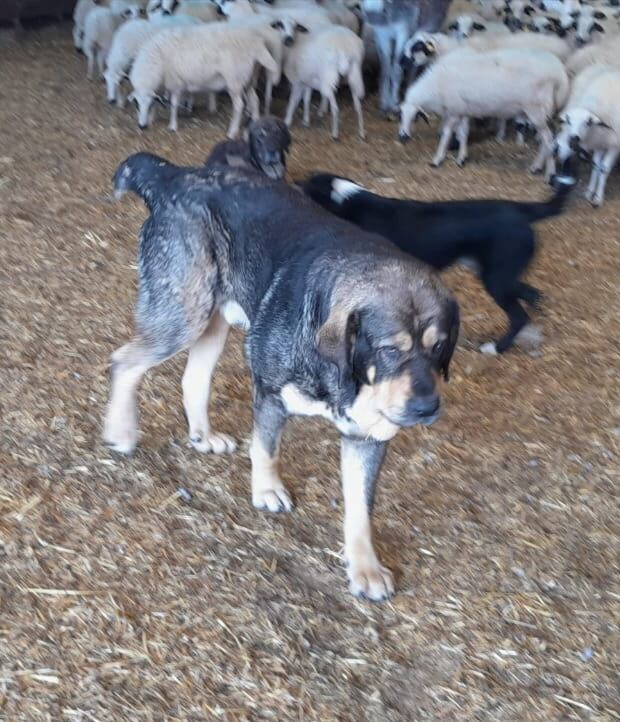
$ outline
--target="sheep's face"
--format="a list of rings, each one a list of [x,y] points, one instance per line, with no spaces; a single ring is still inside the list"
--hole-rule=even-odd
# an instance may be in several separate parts
[[[309,32],[307,28],[294,20],[290,18],[281,18],[271,23],[271,27],[278,30],[283,42],[286,47],[290,47],[294,44],[297,34],[305,34]]]
[[[554,150],[557,157],[560,162],[565,163],[572,155],[580,150],[582,143],[588,140],[592,131],[596,129],[610,129],[610,126],[605,123],[595,115],[586,109],[578,108],[562,114],[559,118],[561,124],[561,128],[555,139]]]
[[[435,42],[431,39],[418,36],[413,36],[405,45],[400,61],[402,67],[407,70],[413,67],[423,67],[431,63],[437,54],[437,50]]]
[[[577,47],[582,47],[592,40],[594,33],[605,33],[605,28],[595,20],[607,17],[601,12],[597,12],[592,16],[579,18],[576,29],[575,40]]]
[[[486,25],[476,22],[472,16],[468,15],[460,15],[453,21],[448,28],[450,35],[459,39],[463,39],[469,37],[475,32],[482,32],[486,30]]]

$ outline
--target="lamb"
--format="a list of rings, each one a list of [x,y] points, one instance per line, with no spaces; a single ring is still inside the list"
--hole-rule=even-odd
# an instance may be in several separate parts
[[[555,151],[559,161],[565,165],[577,150],[592,151],[592,172],[585,196],[595,208],[603,204],[607,178],[620,153],[620,68],[609,66],[593,66],[587,68],[575,79],[569,100],[559,117],[561,128],[555,140]]]
[[[620,65],[620,35],[617,35],[601,43],[584,47],[574,52],[566,61],[566,68],[569,76],[575,76],[587,67],[591,65]]]
[[[272,179],[283,179],[286,172],[286,155],[290,149],[291,138],[288,128],[281,120],[271,116],[267,116],[259,120],[251,122],[248,127],[245,140],[229,140],[217,144],[204,163],[207,168],[217,164],[233,167],[256,168]]]
[[[271,73],[277,72],[277,64],[269,52],[262,37],[247,29],[229,27],[223,23],[212,23],[194,27],[177,29],[158,34],[146,43],[139,52],[130,73],[130,80],[134,89],[132,95],[138,105],[138,123],[140,128],[145,129],[151,121],[153,102],[158,92],[162,89],[170,93],[170,129],[176,131],[178,127],[177,116],[182,92],[219,91],[227,90],[234,108],[227,135],[233,139],[238,133],[244,106],[244,93],[253,112],[257,110],[258,101],[252,86],[255,64],[259,64]]]
[[[197,18],[182,15],[174,16],[161,16],[155,20],[134,19],[126,22],[119,28],[114,35],[107,60],[107,66],[104,75],[107,88],[107,99],[111,104],[115,103],[121,108],[124,104],[124,97],[121,91],[121,84],[140,49],[150,38],[167,29],[201,24]]]
[[[456,130],[459,147],[457,163],[463,165],[467,157],[467,141],[469,117],[512,118],[523,114],[537,130],[540,138],[539,151],[530,171],[537,174],[545,167],[547,179],[553,171],[552,144],[553,137],[546,121],[565,103],[569,89],[568,78],[560,59],[545,51],[497,50],[484,53],[466,49],[451,53],[433,64],[409,89],[401,106],[400,139],[404,142],[410,138],[411,123],[420,113],[431,112],[445,116],[441,138],[432,164],[437,167],[443,162],[452,133]]]
[[[138,4],[129,4],[116,0],[108,7],[96,7],[91,10],[86,17],[84,27],[83,50],[87,58],[87,78],[92,80],[95,62],[97,62],[100,73],[104,72],[108,54],[116,31],[123,21],[130,18],[136,18],[144,15],[144,9]]]
[[[339,112],[335,94],[338,87],[341,76],[346,76],[358,122],[358,133],[361,139],[365,138],[364,124],[361,103],[365,93],[362,71],[364,52],[364,41],[350,30],[340,26],[329,26],[298,40],[285,57],[284,72],[291,85],[291,90],[285,118],[286,125],[290,127],[295,112],[303,96],[304,107],[303,124],[308,127],[310,120],[310,102],[312,91],[316,90],[321,93],[322,99],[320,112],[324,112],[328,101],[331,114],[331,135],[335,141],[338,137],[338,118]]]

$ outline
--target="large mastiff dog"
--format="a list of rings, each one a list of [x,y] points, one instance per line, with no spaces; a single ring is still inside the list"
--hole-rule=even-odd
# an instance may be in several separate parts
[[[246,350],[254,386],[254,429],[250,452],[252,465],[252,500],[255,507],[275,512],[291,510],[293,504],[278,470],[279,442],[288,415],[320,415],[332,421],[341,433],[342,480],[345,506],[345,549],[351,592],[375,600],[385,599],[394,592],[392,575],[379,561],[372,544],[371,517],[376,479],[388,442],[401,427],[432,423],[438,415],[437,375],[446,375],[458,334],[458,306],[436,277],[425,267],[404,255],[388,241],[360,230],[320,209],[294,189],[252,170],[219,166],[207,169],[181,169],[151,154],[136,154],[120,165],[115,177],[115,192],[133,191],[143,198],[152,213],[141,229],[136,337],[113,354],[112,388],[103,439],[115,450],[129,454],[137,443],[136,390],[146,370],[189,348],[189,356],[183,379],[183,392],[191,442],[198,451],[221,452],[234,449],[232,440],[211,430],[207,409],[212,374],[232,323],[247,329]]]

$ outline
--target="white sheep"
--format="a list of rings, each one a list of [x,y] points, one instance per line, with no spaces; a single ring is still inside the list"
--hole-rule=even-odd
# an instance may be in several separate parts
[[[101,75],[104,71],[108,54],[116,31],[125,20],[131,18],[136,18],[144,14],[143,8],[138,3],[127,3],[117,0],[113,0],[109,7],[101,7],[97,6],[88,13],[85,19],[83,41],[83,50],[87,60],[87,79],[92,79],[96,60]]]
[[[553,171],[552,135],[547,123],[557,108],[562,107],[568,95],[569,83],[562,63],[557,57],[544,51],[502,50],[481,52],[465,49],[448,54],[432,65],[408,90],[401,106],[400,138],[404,141],[408,140],[412,121],[421,113],[430,112],[443,116],[445,120],[439,144],[433,160],[433,166],[439,166],[445,158],[449,141],[455,131],[459,142],[458,163],[463,165],[467,157],[468,122],[471,117],[513,118],[522,115],[537,129],[540,140],[539,152],[530,170],[535,173],[544,169],[547,179]]]
[[[124,104],[124,97],[121,91],[121,84],[140,49],[148,40],[160,32],[170,28],[198,25],[202,23],[196,18],[183,15],[163,16],[155,20],[133,19],[122,24],[117,30],[114,35],[107,59],[106,69],[104,74],[107,90],[107,98],[110,103],[116,103],[121,108]]]
[[[609,38],[617,35],[620,29],[617,18],[609,16],[602,11],[587,6],[577,19],[574,40],[576,47],[582,47],[587,44],[593,42],[595,43],[604,42]]]
[[[620,36],[616,35],[600,43],[584,47],[575,51],[566,61],[566,69],[570,76],[574,76],[578,74],[587,67],[593,65],[620,65]]]
[[[130,78],[133,88],[132,98],[138,103],[138,121],[140,128],[145,129],[151,123],[153,103],[160,91],[167,91],[170,96],[170,129],[176,132],[178,108],[183,93],[226,91],[230,96],[233,108],[233,114],[228,130],[228,138],[234,138],[238,134],[244,107],[244,94],[247,94],[248,102],[253,116],[257,114],[258,102],[252,85],[255,65],[259,64],[269,72],[277,73],[277,65],[268,50],[262,37],[247,29],[230,27],[224,23],[210,23],[194,27],[171,30],[158,34],[144,45],[139,52],[130,73]]]
[[[419,31],[410,38],[405,45],[403,52],[403,57],[411,61],[417,66],[426,65],[457,50],[468,49],[484,52],[504,49],[527,50],[538,50],[548,52],[559,58],[562,62],[566,61],[572,51],[568,43],[564,40],[555,36],[524,32],[502,35],[480,33],[463,40],[459,40],[441,33],[431,33]]]
[[[452,17],[450,22],[446,28],[450,36],[460,40],[470,37],[475,33],[481,32],[488,33],[497,33],[505,35],[510,33],[506,25],[500,22],[485,21],[482,17],[474,13],[469,13]]]
[[[307,127],[310,122],[310,103],[312,91],[317,90],[322,94],[322,100],[320,113],[324,112],[328,101],[331,114],[331,134],[333,139],[338,139],[338,121],[339,111],[336,99],[336,93],[341,77],[346,77],[349,87],[358,121],[358,133],[361,138],[365,137],[364,124],[361,103],[365,93],[362,71],[364,52],[364,41],[349,29],[341,26],[329,26],[307,34],[306,38],[297,37],[294,44],[287,53],[284,64],[284,72],[291,85],[291,90],[285,118],[287,126],[292,125],[293,115],[303,97],[304,106],[303,122]]]
[[[149,0],[147,7],[147,12],[150,18],[157,15],[169,16],[170,15],[185,15],[194,17],[203,22],[215,22],[221,19],[219,15],[217,4],[209,0]]]
[[[93,9],[98,6],[104,6],[107,4],[102,0],[78,0],[75,6],[73,14],[73,20],[74,24],[73,29],[73,40],[76,50],[81,51],[83,46],[84,25],[87,14]]]
[[[555,140],[555,148],[559,160],[564,163],[579,149],[592,152],[592,171],[585,197],[596,207],[602,205],[608,176],[615,164],[620,152],[620,68],[609,66],[591,66],[585,69],[575,79],[569,100],[559,117],[561,128]]]

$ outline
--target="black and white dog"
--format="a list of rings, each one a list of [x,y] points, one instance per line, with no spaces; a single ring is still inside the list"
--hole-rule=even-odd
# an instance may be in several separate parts
[[[521,280],[535,253],[536,237],[531,224],[561,213],[575,180],[565,176],[555,178],[555,194],[546,202],[517,202],[506,200],[474,200],[427,202],[383,197],[372,193],[348,179],[323,173],[314,175],[300,185],[304,193],[326,209],[368,231],[388,238],[401,249],[438,270],[460,262],[476,269],[486,290],[508,316],[510,329],[495,343],[482,344],[481,351],[488,353],[504,353],[530,319],[521,302],[534,306],[540,303],[542,296],[537,289]]]
[[[136,393],[144,372],[188,348],[189,355],[183,379],[183,395],[191,442],[197,451],[220,453],[234,450],[234,441],[210,428],[208,409],[211,378],[232,323],[246,328],[246,352],[252,375],[254,395],[254,430],[250,453],[252,465],[252,503],[259,509],[290,511],[293,502],[279,474],[279,446],[283,428],[289,415],[319,415],[330,420],[341,432],[342,481],[345,506],[345,549],[352,592],[379,601],[394,593],[392,574],[379,562],[372,543],[371,516],[376,478],[389,440],[403,427],[431,423],[439,416],[438,375],[446,376],[459,331],[458,305],[434,273],[379,236],[372,236],[324,211],[285,183],[268,178],[254,169],[217,164],[210,168],[180,168],[150,153],[133,154],[118,169],[113,183],[118,197],[129,190],[141,196],[151,212],[140,233],[139,284],[135,338],[114,353],[110,401],[104,425],[104,441],[118,452],[130,453],[138,439]]]

